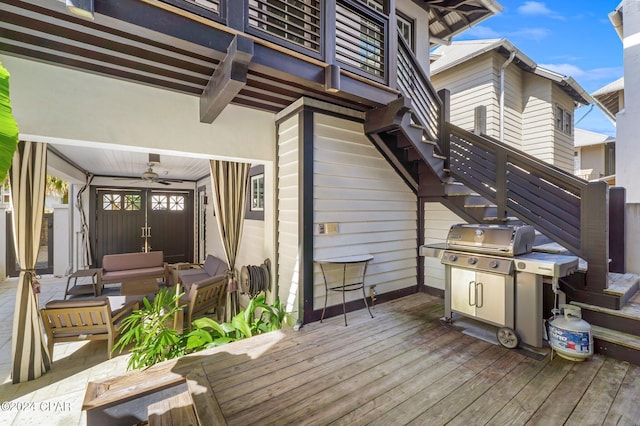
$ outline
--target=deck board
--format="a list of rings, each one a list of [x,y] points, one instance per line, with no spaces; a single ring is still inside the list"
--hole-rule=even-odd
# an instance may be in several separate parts
[[[345,327],[342,315],[306,325],[298,331],[288,329],[244,340],[155,366],[144,372],[132,373],[125,378],[115,378],[90,386],[98,393],[86,396],[90,401],[109,400],[109,389],[136,389],[136,383],[151,377],[173,377],[177,375],[196,377],[201,390],[208,386],[205,411],[214,412],[229,425],[264,424],[347,425],[419,425],[590,424],[637,424],[640,413],[637,397],[640,393],[640,367],[599,355],[582,362],[572,362],[559,357],[538,360],[522,351],[513,351],[470,336],[439,321],[443,313],[442,300],[425,294],[417,294],[376,306],[373,310],[375,318],[371,319],[366,310],[348,313],[349,325]],[[199,398],[194,398],[197,410]]]

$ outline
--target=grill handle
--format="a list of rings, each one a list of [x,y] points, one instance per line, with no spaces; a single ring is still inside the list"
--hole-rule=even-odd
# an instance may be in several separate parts
[[[476,307],[478,308],[482,308],[483,306],[483,283],[479,282],[476,285]]]
[[[468,302],[470,306],[474,306],[476,303],[476,282],[474,281],[470,281],[469,284],[468,298],[469,298]]]

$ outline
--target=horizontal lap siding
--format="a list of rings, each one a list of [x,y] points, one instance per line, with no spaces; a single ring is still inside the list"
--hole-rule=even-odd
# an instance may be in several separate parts
[[[538,76],[527,74],[524,78],[525,102],[523,116],[523,143],[522,150],[527,153],[543,161],[553,164],[554,158],[553,150],[555,141],[554,118],[554,106],[552,100],[552,83],[548,80]]]
[[[285,304],[288,312],[297,311],[297,302],[299,278],[298,273],[298,231],[299,215],[298,198],[299,190],[298,169],[299,138],[298,131],[298,117],[295,116],[283,122],[278,127],[278,149],[277,184],[278,192],[277,229],[278,279],[280,300]]]
[[[487,107],[487,131],[492,136],[497,136],[497,118],[498,110],[496,92],[496,82],[494,62],[491,55],[486,54],[449,69],[443,71],[432,76],[431,81],[437,90],[448,88],[451,94],[450,103],[451,101],[450,122],[455,125],[468,130],[474,130],[474,110],[476,106],[483,105]]]
[[[417,232],[416,198],[394,171],[365,136],[362,124],[317,113],[314,118],[314,258],[334,257],[355,254],[371,253],[374,257],[367,270],[366,286],[375,285],[379,294],[416,285],[416,250]],[[320,268],[316,266],[314,277],[314,309],[321,309],[324,304],[324,282]],[[318,235],[319,223],[338,222],[338,234]],[[331,293],[327,305],[339,305],[342,301],[340,293]],[[346,293],[347,301],[362,298],[362,292]],[[332,280],[340,277],[341,269],[333,268],[330,272]]]
[[[451,225],[466,222],[441,203],[430,202],[425,204],[425,244],[434,244],[445,243],[447,235]],[[430,257],[425,257],[425,285],[444,290],[444,267],[438,258]]]

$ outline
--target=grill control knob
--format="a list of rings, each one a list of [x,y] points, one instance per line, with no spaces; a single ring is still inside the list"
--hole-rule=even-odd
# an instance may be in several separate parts
[[[468,263],[472,265],[475,265],[478,261],[478,259],[473,257],[471,257],[470,259],[469,257]]]
[[[449,256],[449,260],[453,262],[457,261],[458,259],[457,255],[452,254]]]
[[[494,268],[494,269],[498,267],[499,266],[499,262],[495,260],[493,260],[489,263],[489,267]]]

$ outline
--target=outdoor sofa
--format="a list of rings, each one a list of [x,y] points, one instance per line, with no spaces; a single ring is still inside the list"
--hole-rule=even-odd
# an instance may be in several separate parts
[[[102,259],[102,283],[121,283],[126,281],[139,280],[150,278],[161,278],[168,283],[168,268],[164,260],[163,251],[152,251],[150,252],[142,252],[104,255]]]

